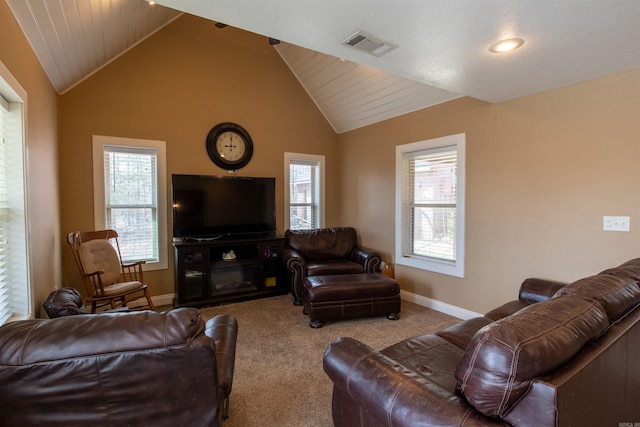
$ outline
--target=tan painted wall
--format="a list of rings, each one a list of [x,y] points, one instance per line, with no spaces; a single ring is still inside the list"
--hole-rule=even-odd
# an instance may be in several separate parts
[[[485,312],[501,302],[514,299],[522,279],[532,276],[571,281],[640,256],[640,167],[640,69],[494,105],[464,98],[341,135],[339,140],[344,159],[342,175],[341,221],[357,226],[364,244],[379,249],[388,262],[394,262],[394,227],[395,149],[396,145],[464,132],[467,137],[466,216],[466,276],[460,279],[396,265],[396,276],[404,290],[474,311]],[[631,233],[602,232],[602,215],[631,216]]]
[[[206,134],[217,123],[227,121],[236,122],[246,128],[254,141],[254,155],[252,161],[237,175],[277,177],[277,228],[283,232],[283,153],[287,151],[326,155],[328,195],[336,193],[339,183],[336,135],[274,49],[267,44],[267,38],[231,28],[217,29],[212,22],[185,15],[59,98],[59,106],[61,185],[61,230],[64,235],[71,231],[93,229],[93,208],[91,138],[92,134],[162,140],[167,142],[167,174],[182,173],[225,175],[229,173],[214,165],[207,156],[205,145]],[[173,261],[171,256],[168,270],[145,274],[153,296],[174,293]],[[68,248],[63,248],[63,277],[65,282],[81,288],[80,280]],[[327,224],[336,224],[338,215],[338,203],[330,199],[327,212]]]
[[[33,52],[23,35],[6,2],[0,0],[0,59],[27,93],[26,136],[27,160],[28,223],[30,242],[31,276],[33,287],[32,297],[35,315],[39,315],[41,303],[51,291],[60,285],[60,243],[57,154],[57,119],[56,94]]]
[[[59,236],[72,230],[92,228],[91,134],[99,134],[167,140],[169,173],[225,174],[208,160],[204,147],[205,134],[216,123],[229,120],[243,124],[251,133],[257,147],[253,161],[240,173],[247,176],[274,176],[282,183],[284,150],[327,155],[327,225],[355,225],[365,245],[377,248],[393,263],[394,243],[394,151],[396,145],[461,132],[467,132],[467,223],[466,278],[458,279],[398,266],[395,272],[404,290],[479,312],[513,298],[522,279],[531,275],[570,281],[638,255],[640,214],[639,171],[636,164],[640,154],[640,70],[632,71],[495,105],[465,98],[354,131],[337,137],[264,38],[230,28],[218,30],[207,22],[186,15],[59,98],[57,113],[55,94],[6,4],[0,1],[0,58],[28,93],[29,228],[38,241],[32,248],[34,295],[36,307],[59,282],[61,249],[63,283],[81,286],[67,249]],[[602,215],[630,215],[632,233],[606,233],[602,231]],[[173,262],[167,271],[147,275],[155,295],[173,292]],[[281,207],[278,212],[279,228],[284,223]],[[61,144],[56,153],[56,130]],[[277,202],[282,206],[282,187]],[[58,198],[58,155],[60,194]]]

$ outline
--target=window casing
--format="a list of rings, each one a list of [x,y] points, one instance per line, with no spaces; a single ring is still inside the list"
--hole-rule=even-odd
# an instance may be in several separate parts
[[[143,268],[150,270],[167,268],[167,238],[165,142],[148,140],[93,135],[94,174],[94,195],[95,229],[111,228],[119,233],[119,243],[124,262],[147,261]]]
[[[287,186],[285,190],[285,229],[309,229],[320,228],[324,226],[324,156],[293,153],[285,153],[285,181]]]
[[[459,277],[464,277],[464,231],[465,133],[398,146],[396,150],[396,263]]]
[[[27,219],[25,157],[25,139],[26,93],[4,65],[0,61],[0,325],[10,321],[31,318],[33,309],[30,276]]]

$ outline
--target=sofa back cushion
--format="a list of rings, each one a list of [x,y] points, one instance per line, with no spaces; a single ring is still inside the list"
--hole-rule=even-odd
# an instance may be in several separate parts
[[[331,228],[308,230],[287,230],[285,233],[286,242],[289,247],[295,249],[303,259],[330,259],[349,258],[351,252],[356,245],[357,241],[357,235],[355,229],[350,227],[345,227],[341,228]]]
[[[601,304],[607,313],[610,321],[615,322],[631,309],[640,303],[640,287],[635,279],[629,275],[623,274],[616,275],[603,273],[598,275],[584,278],[570,284],[560,289],[555,296],[565,296],[569,295],[595,299]]]
[[[608,274],[616,276],[620,276],[629,277],[639,282],[640,282],[640,258],[636,258],[626,262],[617,267],[608,269],[599,274]]]
[[[576,297],[561,297],[531,305],[510,316],[492,323],[479,330],[474,336],[457,366],[455,373],[458,389],[477,410],[488,416],[501,417],[526,393],[533,379],[551,372],[571,358],[587,343],[601,334],[609,325],[607,314],[599,303],[593,300]]]
[[[198,335],[204,332],[204,322],[198,310],[194,308],[179,308],[166,312],[160,313],[148,311],[61,317],[49,320],[39,319],[9,323],[0,328],[0,365],[12,365],[17,366],[71,358],[88,357],[110,353],[120,353],[154,349],[180,345],[187,345]]]

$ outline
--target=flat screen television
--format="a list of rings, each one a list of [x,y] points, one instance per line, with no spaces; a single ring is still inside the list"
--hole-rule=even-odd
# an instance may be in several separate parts
[[[194,175],[172,174],[173,227],[173,236],[178,238],[213,239],[228,237],[268,237],[276,234],[275,178],[239,177],[229,177]]]

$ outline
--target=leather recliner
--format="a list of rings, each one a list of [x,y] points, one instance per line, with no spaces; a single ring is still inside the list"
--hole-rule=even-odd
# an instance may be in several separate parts
[[[64,287],[53,291],[52,291],[43,303],[43,307],[47,315],[50,319],[65,316],[88,314],[89,313],[85,308],[82,301],[82,298],[78,290],[72,287]],[[104,310],[105,313],[122,312],[127,312],[131,310],[126,306],[113,309]]]
[[[358,246],[356,229],[349,227],[341,227],[306,230],[286,230],[285,235],[286,248],[283,254],[283,261],[286,267],[290,292],[292,293],[295,305],[303,305],[303,281],[305,277],[310,276],[345,274],[372,273],[379,271],[381,262],[381,257],[376,251]]]
[[[59,426],[115,426],[170,426],[181,425],[220,426],[228,410],[228,400],[232,386],[238,325],[235,318],[227,315],[217,316],[205,322],[196,308],[181,308],[161,313],[150,311],[67,316],[50,319],[17,321],[0,327],[0,407],[2,411],[2,425],[15,426],[36,425]]]

